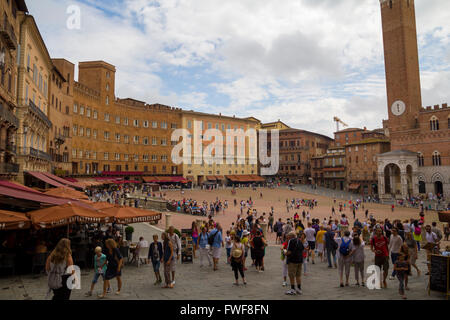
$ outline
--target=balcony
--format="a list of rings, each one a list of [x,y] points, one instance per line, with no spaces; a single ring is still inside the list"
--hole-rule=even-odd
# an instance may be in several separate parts
[[[33,148],[23,147],[22,147],[20,151],[21,151],[21,155],[26,156],[34,157],[35,158],[50,162],[51,161],[51,157],[50,154],[47,153]]]
[[[65,143],[66,139],[66,137],[65,136],[60,134],[56,134],[54,139],[54,143],[57,145],[61,145]]]
[[[0,24],[0,34],[4,39],[8,48],[11,49],[16,50],[18,46],[18,43],[12,26],[5,17],[3,20]]]
[[[29,104],[28,106],[30,111],[33,113],[43,122],[50,128],[52,128],[52,124],[48,117],[31,101],[33,100],[29,100]]]
[[[10,163],[0,163],[0,174],[17,174],[19,171],[19,166],[18,164]]]
[[[19,128],[19,120],[8,107],[0,103],[0,121],[6,121],[13,125],[15,128]]]

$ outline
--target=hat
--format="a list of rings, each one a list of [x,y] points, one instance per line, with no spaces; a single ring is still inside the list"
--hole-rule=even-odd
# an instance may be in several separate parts
[[[246,236],[250,234],[249,231],[245,230],[243,232],[243,236]]]
[[[232,254],[233,258],[237,258],[236,259],[241,257],[243,252],[242,251],[241,249],[237,248],[236,249],[232,251]]]

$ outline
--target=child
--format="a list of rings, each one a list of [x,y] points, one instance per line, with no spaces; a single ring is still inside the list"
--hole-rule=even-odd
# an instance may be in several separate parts
[[[233,246],[230,235],[230,231],[228,229],[227,234],[227,236],[225,238],[226,246],[227,260],[227,264],[230,264],[231,262],[231,250]]]
[[[158,235],[154,234],[156,235],[153,235],[153,240],[154,240],[151,244],[149,250],[149,259],[151,259],[156,279],[154,285],[162,284],[162,280],[159,269],[160,269],[160,263],[161,259],[163,256],[162,247],[162,243],[158,241]]]
[[[92,296],[92,293],[95,285],[98,281],[98,279],[101,275],[104,281],[104,275],[106,271],[107,267],[107,262],[106,255],[102,253],[102,248],[100,247],[96,247],[95,249],[94,262],[94,267],[95,273],[92,282],[90,290],[84,295],[87,296]]]
[[[403,254],[400,254],[397,261],[396,261],[394,265],[394,269],[396,272],[397,277],[399,281],[399,293],[402,297],[403,299],[407,299],[406,295],[405,294],[405,276],[408,271],[408,265]]]

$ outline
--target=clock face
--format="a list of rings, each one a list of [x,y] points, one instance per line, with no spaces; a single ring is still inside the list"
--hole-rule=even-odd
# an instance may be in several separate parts
[[[405,112],[406,108],[406,106],[404,102],[400,100],[394,102],[391,108],[392,113],[396,116],[400,116],[401,115]]]

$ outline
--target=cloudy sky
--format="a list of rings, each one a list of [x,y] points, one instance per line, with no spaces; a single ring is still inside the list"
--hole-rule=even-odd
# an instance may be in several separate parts
[[[103,60],[116,66],[116,96],[123,98],[130,97],[152,103],[160,103],[194,110],[240,116],[253,116],[265,122],[280,120],[293,127],[314,131],[331,136],[335,130],[333,115],[338,116],[352,127],[381,128],[381,120],[387,118],[387,113],[380,9],[379,0],[79,0],[27,0],[29,11],[35,18],[52,57],[65,58],[76,64],[80,61]],[[450,102],[450,0],[416,0],[416,8],[423,100],[424,106]],[[67,21],[71,15],[66,12],[72,4],[80,7],[80,29],[67,28]]]

